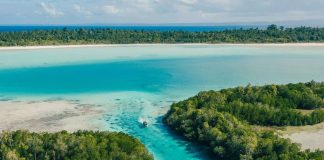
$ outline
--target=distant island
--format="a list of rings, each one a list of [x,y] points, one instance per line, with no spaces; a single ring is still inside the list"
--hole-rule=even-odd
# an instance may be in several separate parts
[[[99,44],[143,44],[164,43],[168,44],[189,43],[208,43],[210,44],[225,43],[293,43],[324,42],[324,28],[305,27],[287,28],[281,26],[279,27],[273,24],[264,29],[253,28],[247,29],[232,29],[220,31],[197,31],[193,32],[185,31],[161,31],[129,30],[117,30],[106,28],[95,28],[91,29],[87,28],[71,29],[65,28],[61,29],[49,30],[20,31],[14,32],[0,32],[0,46],[22,46],[67,45]]]
[[[302,151],[299,145],[292,142],[288,139],[281,138],[270,128],[274,126],[295,126],[310,125],[320,123],[324,121],[324,112],[323,108],[324,104],[324,83],[313,82],[304,83],[281,85],[252,86],[240,87],[215,91],[202,92],[195,96],[184,101],[173,104],[170,110],[164,118],[164,123],[177,133],[189,140],[197,143],[204,147],[217,159],[235,160],[240,159],[314,159],[322,160],[324,156],[324,151],[317,150],[313,152],[309,150]]]

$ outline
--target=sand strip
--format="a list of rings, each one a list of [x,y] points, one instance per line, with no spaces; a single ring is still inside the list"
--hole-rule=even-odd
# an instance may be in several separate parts
[[[285,138],[288,138],[292,140],[293,142],[301,144],[302,149],[309,149],[314,150],[319,149],[324,150],[324,123],[322,123],[315,125],[311,126],[291,127],[286,127],[288,128],[284,131],[280,131],[280,133],[284,135]]]
[[[26,129],[37,132],[44,131],[52,132],[64,130],[70,131],[83,130],[101,130],[104,128],[100,121],[102,111],[100,107],[88,105],[82,105],[74,103],[63,101],[53,101],[31,102],[0,101],[0,130],[13,130]]]
[[[319,46],[323,47],[324,43],[253,43],[241,44],[221,43],[217,44],[199,43],[191,43],[171,44],[164,44],[158,43],[160,44],[96,44],[76,45],[60,45],[40,46],[16,46],[0,47],[0,50],[15,50],[44,49],[68,48],[75,48],[96,47],[114,47],[139,46],[240,46],[261,47],[314,47]]]

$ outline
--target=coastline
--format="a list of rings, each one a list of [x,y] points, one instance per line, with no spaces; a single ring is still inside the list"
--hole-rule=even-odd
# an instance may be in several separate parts
[[[43,45],[37,46],[8,46],[0,47],[0,51],[5,50],[23,50],[44,49],[49,49],[70,48],[78,48],[97,47],[121,47],[125,46],[125,47],[150,46],[239,46],[260,47],[324,47],[324,43],[218,43],[214,44],[206,43],[174,43],[176,44],[170,43],[148,43],[146,44],[90,44],[70,45],[47,45],[41,46]]]
[[[46,100],[44,101],[20,101],[10,100],[8,101],[0,101],[0,131],[8,131],[23,130],[27,129],[34,132],[55,132],[59,131],[64,130],[71,132],[79,130],[103,130],[104,128],[99,119],[102,117],[102,112],[103,108],[96,106],[67,101]]]

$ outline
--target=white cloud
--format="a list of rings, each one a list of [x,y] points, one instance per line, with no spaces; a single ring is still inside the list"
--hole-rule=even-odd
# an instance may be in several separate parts
[[[93,15],[94,14],[90,11],[83,8],[79,5],[78,4],[74,4],[73,7],[76,12],[79,13],[83,14],[88,17]]]
[[[58,17],[63,15],[65,14],[61,11],[55,8],[53,5],[44,3],[45,2],[41,2],[40,4],[44,12],[49,15],[53,17]]]
[[[119,10],[116,6],[110,5],[106,5],[102,7],[103,11],[107,14],[116,14],[120,12],[120,8]]]
[[[73,7],[77,12],[81,12],[82,10],[80,6],[76,4],[74,4]]]
[[[188,4],[194,4],[198,2],[197,0],[179,0],[182,2]]]
[[[324,0],[233,0],[94,0],[32,0],[28,1],[16,0],[0,0],[0,17],[8,17],[3,19],[0,23],[8,23],[14,21],[20,22],[23,17],[30,23],[45,23],[43,18],[54,17],[59,17],[61,18],[49,19],[47,23],[105,23],[108,18],[110,23],[236,23],[245,22],[243,23],[268,22],[275,23],[279,21],[285,22],[294,21],[302,21],[304,22],[312,20],[315,24],[319,23],[324,25]],[[21,13],[20,17],[15,13]]]
[[[144,0],[136,0],[135,4],[134,2],[134,7],[135,7],[139,10],[141,10],[147,12],[154,12],[155,8],[154,3],[159,3],[160,1]]]

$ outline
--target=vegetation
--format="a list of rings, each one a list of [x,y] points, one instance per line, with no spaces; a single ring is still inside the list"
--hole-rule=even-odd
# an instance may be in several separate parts
[[[282,126],[291,125],[303,125],[319,123],[324,121],[324,111],[320,109],[324,103],[324,83],[317,83],[313,81],[308,83],[303,83],[283,85],[248,86],[216,91],[201,92],[198,95],[181,102],[172,105],[170,110],[164,118],[164,122],[174,130],[189,140],[198,142],[202,145],[207,146],[210,152],[218,159],[267,159],[271,160],[280,159],[291,159],[295,160],[302,159],[324,159],[324,151],[318,151],[314,152],[306,151],[301,151],[300,146],[287,139],[280,138],[275,132],[256,129],[251,124],[267,126],[278,125]],[[311,113],[306,115],[299,112],[298,109],[316,109]]]
[[[64,131],[56,133],[31,133],[27,131],[17,131],[13,132],[2,132],[0,135],[0,160],[38,160],[36,159],[44,160],[86,160],[84,159],[93,160],[150,160],[154,158],[150,155],[144,146],[136,139],[122,133],[99,132],[85,131],[79,131],[71,134]]]
[[[182,31],[146,31],[122,30],[100,29],[78,29],[70,30],[66,29],[52,30],[25,31],[21,32],[0,32],[0,46],[18,46],[41,45],[75,44],[119,44],[154,43],[287,43],[296,42],[294,43],[303,42],[324,42],[324,28],[299,27],[295,28],[290,28],[278,27],[275,25],[271,25],[266,29],[260,29],[256,28],[219,31],[194,32]]]

